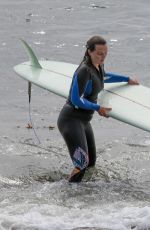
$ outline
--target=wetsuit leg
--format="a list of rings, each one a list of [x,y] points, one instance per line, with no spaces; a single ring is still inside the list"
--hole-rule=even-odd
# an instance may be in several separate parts
[[[75,167],[69,179],[70,182],[80,182],[84,176],[85,170],[88,166],[89,162],[88,155],[88,148],[86,136],[85,131],[85,124],[80,119],[72,118],[67,119],[61,116],[60,116],[58,120],[58,127],[66,143],[71,157],[74,165]]]
[[[88,147],[89,163],[88,167],[92,167],[95,166],[96,160],[96,151],[95,140],[93,130],[91,125],[89,121],[88,124],[87,123],[85,131],[86,135],[87,143]]]

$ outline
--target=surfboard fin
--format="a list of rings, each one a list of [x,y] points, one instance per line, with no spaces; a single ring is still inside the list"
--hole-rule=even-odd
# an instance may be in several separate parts
[[[39,62],[33,51],[29,45],[22,39],[20,39],[28,55],[32,66],[34,66],[34,67],[42,69],[42,67]]]

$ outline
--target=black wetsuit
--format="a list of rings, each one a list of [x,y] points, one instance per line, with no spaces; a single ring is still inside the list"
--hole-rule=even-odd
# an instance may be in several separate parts
[[[111,82],[128,81],[129,77],[123,77],[118,75],[107,73],[109,74],[105,74],[103,67],[99,67],[99,70],[92,65],[90,66],[86,63],[82,63],[77,69],[74,74],[68,98],[63,108],[60,113],[58,120],[58,127],[66,143],[72,160],[75,168],[71,174],[69,180],[71,182],[80,182],[84,175],[86,168],[90,167],[95,165],[96,159],[96,150],[94,136],[92,128],[90,122],[93,116],[94,111],[98,111],[100,109],[100,105],[97,104],[97,100],[98,94],[104,87],[104,82]],[[105,76],[107,79],[104,81]]]

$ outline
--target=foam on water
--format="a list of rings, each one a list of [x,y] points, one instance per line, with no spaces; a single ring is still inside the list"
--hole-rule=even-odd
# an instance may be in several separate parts
[[[33,32],[33,34],[37,34],[38,36],[38,34],[45,35],[47,33],[44,31],[39,31],[37,32]]]
[[[17,179],[13,179],[15,180],[7,178],[0,175],[0,183],[3,183],[9,185],[21,185],[23,182]]]
[[[24,226],[43,230],[41,229],[49,230],[47,229],[60,230],[69,230],[77,228],[90,228],[88,229],[97,228],[102,228],[116,230],[127,230],[131,229],[140,230],[145,230],[150,228],[150,207],[145,206],[145,207],[130,206],[129,204],[121,202],[121,203],[117,202],[112,204],[110,203],[100,206],[93,206],[89,208],[83,208],[75,206],[73,207],[66,207],[58,205],[54,205],[44,204],[41,205],[37,204],[30,204],[30,201],[26,201],[25,203],[17,204],[11,206],[11,204],[7,205],[6,209],[0,208],[0,226],[6,229],[4,226],[9,225],[9,229],[17,229],[18,226]]]
[[[44,45],[44,42],[38,41],[34,41],[33,43],[37,45]]]

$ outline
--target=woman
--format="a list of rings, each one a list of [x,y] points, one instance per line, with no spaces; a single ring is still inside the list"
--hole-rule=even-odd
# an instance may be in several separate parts
[[[94,136],[92,128],[90,122],[92,118],[95,111],[97,111],[100,116],[109,117],[110,108],[101,107],[97,102],[98,93],[104,88],[104,82],[127,82],[130,84],[138,84],[138,82],[129,78],[109,73],[105,75],[104,68],[104,61],[107,55],[107,43],[105,39],[99,36],[94,36],[88,40],[86,46],[86,51],[83,60],[75,72],[73,78],[68,98],[63,108],[60,113],[58,120],[58,127],[66,143],[72,160],[74,165],[74,168],[69,178],[69,182],[80,182],[84,175],[86,170],[94,166],[96,161],[96,150]]]

